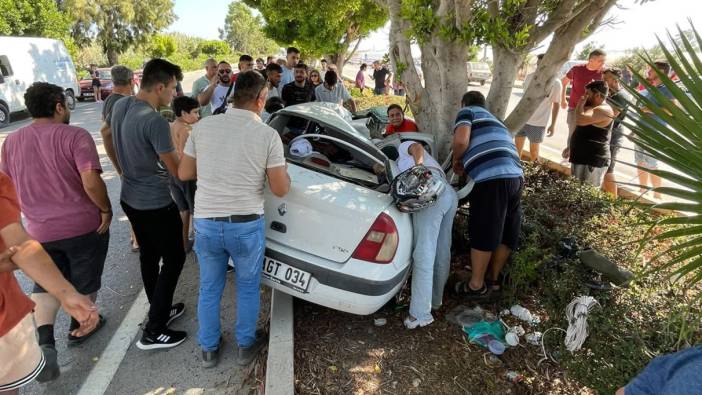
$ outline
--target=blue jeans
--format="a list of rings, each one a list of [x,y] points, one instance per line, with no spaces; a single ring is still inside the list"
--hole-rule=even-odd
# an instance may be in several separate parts
[[[257,220],[243,223],[218,222],[212,220],[195,218],[194,225],[196,234],[194,247],[200,264],[200,285],[198,303],[198,317],[199,323],[198,340],[204,352],[218,349],[221,334],[220,315],[220,305],[226,279],[227,262],[231,256],[235,265],[237,307],[235,332],[237,342],[240,347],[248,347],[254,343],[256,327],[260,306],[260,296],[259,292],[262,266],[265,246],[265,221],[263,217]]]
[[[457,208],[457,195],[451,186],[447,185],[435,204],[413,214],[413,228],[414,238],[412,282],[411,286],[410,315],[423,322],[432,318],[431,309],[441,307],[444,288],[449,274],[453,222]]]

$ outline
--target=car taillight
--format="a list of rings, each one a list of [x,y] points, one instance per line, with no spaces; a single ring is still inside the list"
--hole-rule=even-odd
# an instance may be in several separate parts
[[[399,238],[396,226],[391,217],[384,213],[381,213],[373,224],[352,255],[353,258],[370,262],[384,264],[391,262],[395,255],[399,242]]]

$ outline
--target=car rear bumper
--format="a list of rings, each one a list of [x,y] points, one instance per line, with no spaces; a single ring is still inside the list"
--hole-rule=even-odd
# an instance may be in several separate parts
[[[304,293],[263,278],[263,283],[270,287],[307,301],[345,312],[361,315],[366,315],[374,313],[389,301],[401,289],[409,274],[409,265],[400,270],[395,271],[390,278],[365,278],[351,275],[316,265],[271,249],[267,248],[265,253],[267,257],[280,261],[311,274],[312,278],[308,292]],[[372,263],[364,263],[362,264],[375,265]]]

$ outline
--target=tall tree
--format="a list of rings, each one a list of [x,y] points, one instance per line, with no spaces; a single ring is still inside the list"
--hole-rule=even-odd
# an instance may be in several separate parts
[[[70,35],[71,20],[69,16],[58,8],[55,0],[0,0],[0,35],[35,36],[61,39],[74,57],[76,56],[75,45]]]
[[[229,6],[227,15],[225,19],[224,29],[220,29],[220,38],[228,43],[234,51],[255,56],[262,55],[270,55],[278,52],[279,46],[275,41],[265,36],[262,29],[263,21],[261,17],[253,14],[250,8],[246,5],[238,1],[233,1]]]
[[[528,90],[515,110],[506,121],[512,131],[522,126],[539,103],[547,94],[550,82],[560,65],[567,60],[577,42],[599,25],[616,0],[376,0],[388,7],[391,22],[390,37],[390,55],[395,68],[405,83],[410,106],[422,129],[431,131],[436,135],[442,157],[447,153],[450,140],[451,123],[467,85],[466,55],[470,45],[489,43],[493,49],[494,65],[493,79],[488,97],[488,108],[499,117],[504,117],[518,68],[525,55],[553,33],[553,38]],[[413,63],[410,47],[414,40],[419,45],[425,82],[422,84],[416,69],[407,66]]]
[[[170,25],[176,18],[173,9],[173,0],[65,0],[62,5],[63,9],[70,14],[74,21],[73,30],[73,36],[80,45],[85,45],[95,39],[104,50],[111,65],[118,63],[119,54],[136,44],[144,44],[154,34]]]
[[[259,10],[265,19],[266,25],[264,29],[267,35],[281,44],[298,46],[303,52],[303,56],[324,56],[337,66],[338,70],[342,71],[344,66],[353,55],[361,40],[371,32],[383,26],[387,20],[387,11],[373,0],[352,0],[340,2],[296,0],[244,0],[246,4]]]

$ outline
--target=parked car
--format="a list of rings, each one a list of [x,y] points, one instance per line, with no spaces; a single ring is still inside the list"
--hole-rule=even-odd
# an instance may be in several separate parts
[[[478,82],[482,85],[484,85],[486,81],[491,79],[492,75],[488,64],[483,62],[467,62],[467,69],[469,82]]]
[[[0,127],[9,125],[11,113],[25,110],[24,95],[27,88],[34,82],[45,81],[62,87],[66,93],[67,104],[70,109],[75,109],[75,97],[79,92],[79,86],[73,61],[64,45],[61,41],[43,38],[15,37],[0,36]]]
[[[104,101],[112,92],[113,86],[111,72],[111,68],[98,68],[97,70],[100,77],[101,87],[101,97]],[[80,81],[80,96],[78,96],[78,101],[83,101],[90,98],[94,99],[94,91],[92,85],[92,77],[89,75],[85,75]],[[134,84],[133,92],[135,95],[138,91],[143,71],[141,69],[134,72],[133,80]]]
[[[282,199],[265,190],[266,246],[262,275],[264,284],[293,296],[334,309],[361,315],[372,314],[383,306],[402,288],[410,273],[412,246],[412,222],[409,214],[401,212],[394,206],[389,183],[400,173],[395,162],[386,155],[388,141],[371,140],[340,116],[337,104],[312,102],[288,107],[273,114],[267,123],[279,132],[285,148],[289,174],[294,181],[288,194]],[[310,146],[312,152],[297,156],[297,144]]]

